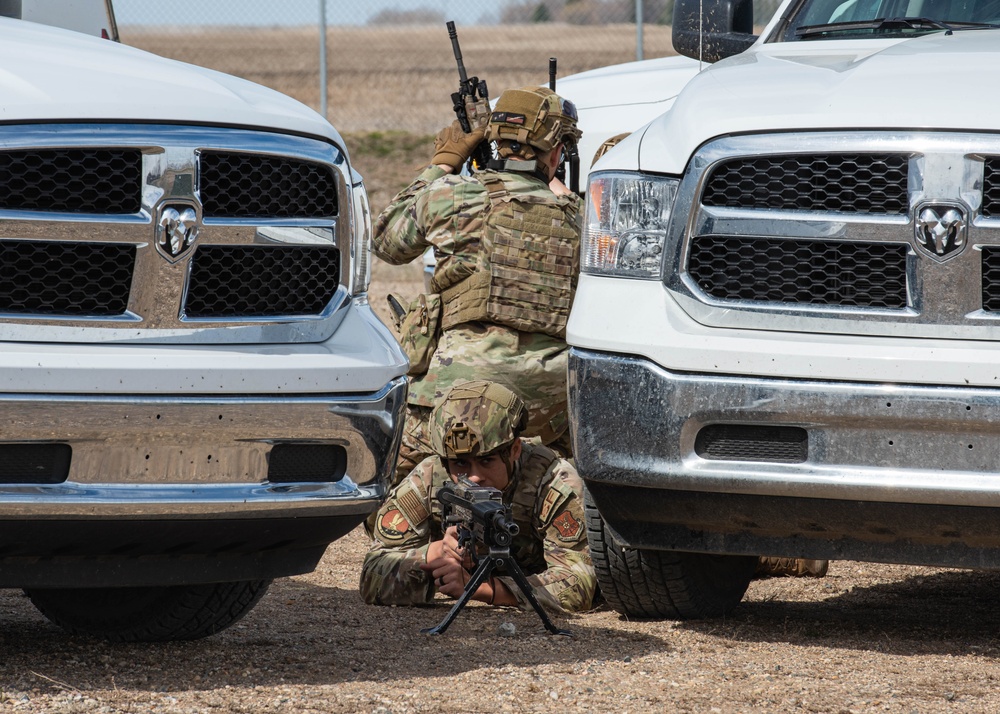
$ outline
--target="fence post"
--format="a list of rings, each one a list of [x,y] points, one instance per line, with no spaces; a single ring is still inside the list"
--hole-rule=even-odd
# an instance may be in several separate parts
[[[643,44],[644,46],[643,31],[643,26],[644,22],[643,13],[643,0],[635,0],[636,34],[636,58],[638,62],[644,59]]]
[[[326,42],[327,38],[326,23],[326,0],[318,0],[319,4],[319,34],[320,32],[319,51],[320,55],[319,60],[320,108],[320,112],[324,118],[327,118],[327,59]]]

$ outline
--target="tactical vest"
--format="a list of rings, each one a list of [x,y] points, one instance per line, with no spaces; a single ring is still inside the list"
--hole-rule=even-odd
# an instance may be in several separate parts
[[[549,469],[559,456],[547,447],[533,446],[522,464],[519,481],[515,485],[511,500],[512,516],[515,522],[522,524],[531,524],[531,529],[523,528],[512,543],[511,552],[527,574],[534,574],[545,570],[544,546],[534,535],[536,529],[548,524],[541,523],[538,506],[540,494],[551,482],[543,480]]]
[[[576,223],[577,209],[573,204],[562,206],[543,196],[533,196],[511,190],[500,173],[484,170],[474,175],[487,189],[491,205],[485,219],[477,269],[471,277],[442,292],[443,308],[441,325],[443,330],[468,321],[486,321],[526,332],[540,332],[563,339],[577,281],[580,238]]]

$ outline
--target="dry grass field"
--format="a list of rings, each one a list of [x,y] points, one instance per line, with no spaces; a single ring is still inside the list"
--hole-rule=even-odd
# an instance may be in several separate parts
[[[335,28],[328,31],[328,117],[342,132],[403,131],[420,134],[433,133],[451,117],[450,93],[457,89],[458,75],[445,26]],[[316,28],[284,29],[183,30],[131,28],[121,27],[122,42],[159,54],[234,74],[282,91],[317,109],[320,105],[318,75],[319,37]],[[458,29],[467,72],[486,79],[494,96],[507,87],[547,83],[549,57],[556,56],[562,76],[589,69],[634,60],[636,39],[634,25],[580,26],[540,24],[521,26],[476,26]],[[648,26],[645,30],[644,53],[647,58],[673,54],[668,26]]]

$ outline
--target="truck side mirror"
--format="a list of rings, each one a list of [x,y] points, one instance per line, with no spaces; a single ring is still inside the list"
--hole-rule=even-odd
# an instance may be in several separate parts
[[[757,38],[753,33],[753,9],[752,0],[676,0],[674,8],[672,39],[674,48],[682,55],[712,63],[743,51],[752,45]],[[701,17],[700,10],[704,13]]]

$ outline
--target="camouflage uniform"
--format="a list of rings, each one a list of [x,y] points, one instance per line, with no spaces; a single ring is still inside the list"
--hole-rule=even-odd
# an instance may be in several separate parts
[[[512,506],[512,514],[520,529],[511,548],[512,555],[525,572],[539,602],[548,610],[555,612],[578,612],[591,608],[596,586],[596,577],[588,549],[582,499],[582,482],[572,465],[544,446],[522,441],[522,454],[515,464],[510,484],[504,491],[504,501]],[[374,544],[364,561],[360,582],[360,592],[366,603],[386,605],[417,605],[431,603],[436,591],[431,577],[418,566],[425,561],[430,541],[443,539],[441,509],[436,497],[438,489],[451,480],[436,455],[425,460],[395,488],[377,515]],[[499,576],[524,610],[531,607],[511,578]]]
[[[523,399],[531,416],[525,436],[534,437],[568,455],[566,374],[568,349],[564,339],[537,332],[525,332],[484,321],[471,321],[443,330],[426,374],[410,378],[408,406],[396,482],[431,452],[426,430],[431,407],[454,383],[484,377],[505,385]],[[438,258],[430,288],[437,293],[456,285],[475,273],[484,220],[491,203],[485,185],[472,176],[449,175],[434,165],[424,170],[379,216],[374,233],[374,253],[391,264],[404,264],[417,258],[432,245]],[[580,199],[576,196],[556,196],[539,177],[522,172],[501,172],[513,194],[546,201],[564,210],[565,220],[580,229]]]

